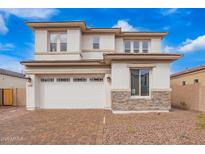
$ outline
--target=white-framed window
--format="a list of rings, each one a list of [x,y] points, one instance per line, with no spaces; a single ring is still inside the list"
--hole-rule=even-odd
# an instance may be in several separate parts
[[[49,35],[49,51],[52,52],[66,52],[67,50],[67,32],[50,32]]]
[[[56,81],[59,82],[70,82],[70,78],[57,78]]]
[[[134,53],[139,53],[140,51],[140,41],[137,40],[133,42]]]
[[[125,53],[130,53],[131,51],[131,41],[124,41],[124,49]]]
[[[150,83],[149,79],[150,75],[150,70],[148,69],[132,69],[130,70],[131,78],[131,96],[149,96],[150,94]]]
[[[40,81],[43,82],[54,82],[54,78],[41,78]]]
[[[124,40],[124,52],[127,53],[148,53],[150,48],[149,45],[150,47],[150,40]]]
[[[142,52],[144,53],[148,53],[149,47],[149,42],[147,40],[143,40],[145,41],[142,41]]]
[[[73,77],[73,82],[86,82],[87,80],[87,78],[83,77],[75,77],[74,79]]]
[[[103,82],[103,77],[94,77],[90,78],[90,81],[93,82]]]
[[[60,51],[67,51],[67,33],[61,33],[63,34],[59,34],[60,40]]]
[[[96,36],[94,37],[93,38],[93,49],[99,49],[100,47],[100,38]]]
[[[57,50],[57,36],[59,36],[55,33],[50,33],[50,52],[56,52]]]

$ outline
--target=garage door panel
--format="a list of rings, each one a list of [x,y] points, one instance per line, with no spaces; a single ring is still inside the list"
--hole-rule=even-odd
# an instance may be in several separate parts
[[[40,107],[43,108],[104,108],[106,99],[105,94],[105,90],[104,83],[102,82],[89,82],[89,80],[86,82],[67,82],[59,83],[55,81],[50,83],[50,82],[41,83],[40,90]]]

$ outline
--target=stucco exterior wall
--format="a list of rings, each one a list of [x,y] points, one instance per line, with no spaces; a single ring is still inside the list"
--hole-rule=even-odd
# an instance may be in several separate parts
[[[35,60],[80,60],[81,58],[80,54],[79,53],[73,54],[75,53],[68,53],[64,54],[52,54],[38,55],[36,53],[35,58]]]
[[[68,29],[67,32],[67,41],[68,47],[67,51],[70,52],[79,53],[81,50],[81,30],[79,29]]]
[[[25,88],[26,86],[26,79],[15,77],[4,75],[0,74],[0,87],[1,89],[6,88]]]
[[[35,52],[38,52],[36,53],[40,52],[44,53],[48,51],[48,35],[47,30],[35,30]]]
[[[200,82],[204,87],[205,85],[205,70],[201,70],[203,71],[194,72],[194,73],[185,74],[181,76],[174,78],[176,77],[172,78],[171,79],[171,85],[182,85],[182,82],[185,81],[187,85],[194,84],[194,80],[197,79],[199,80],[199,84]]]
[[[170,64],[168,63],[156,63],[156,67],[153,68],[153,75],[152,88],[155,90],[159,90],[170,89]]]
[[[115,38],[114,34],[105,34],[101,35],[103,34],[96,35],[98,34],[93,35],[89,34],[86,35],[85,33],[82,37],[82,50],[93,50],[93,37],[98,36],[100,41],[100,47],[99,52],[100,50],[105,51],[114,51],[115,49]]]
[[[150,74],[150,89],[153,90],[170,90],[170,71],[169,64],[167,63],[153,63],[154,66],[156,66],[152,68]],[[128,63],[112,63],[112,89],[121,89],[130,90],[130,68],[128,67]]]
[[[40,106],[39,103],[39,99],[38,101],[39,97],[38,98],[39,94],[39,90],[38,86],[39,88],[39,84],[38,77],[35,75],[28,75],[30,76],[27,76],[31,78],[31,82],[26,82],[26,105],[27,109],[31,110],[35,108]]]
[[[159,38],[152,38],[151,41],[150,48],[152,53],[157,53],[161,52],[161,39]]]
[[[128,66],[127,68],[127,63],[112,63],[111,67],[113,68],[111,70],[112,74],[111,72],[112,78],[112,89],[119,89],[123,90],[121,89],[129,90],[130,88],[130,82],[129,84],[130,78],[129,80],[130,76],[130,72]]]
[[[116,38],[115,41],[115,45],[116,49],[115,47],[116,53],[124,53],[124,47],[123,38]]]
[[[93,52],[83,52],[81,53],[82,57],[82,59],[103,59],[103,52],[95,51]]]

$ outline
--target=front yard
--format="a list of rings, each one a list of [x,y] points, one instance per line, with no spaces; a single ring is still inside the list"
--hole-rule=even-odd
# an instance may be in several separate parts
[[[199,128],[196,124],[198,120],[197,118],[198,112],[178,110],[176,109],[168,113],[148,113],[124,114],[116,115],[107,110],[42,110],[28,111],[24,108],[18,108],[12,107],[10,108],[0,108],[0,144],[205,144],[205,129]]]

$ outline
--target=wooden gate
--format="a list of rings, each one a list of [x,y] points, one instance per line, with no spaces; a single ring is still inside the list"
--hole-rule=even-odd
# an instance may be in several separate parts
[[[11,89],[3,89],[3,105],[13,105],[13,90]]]

